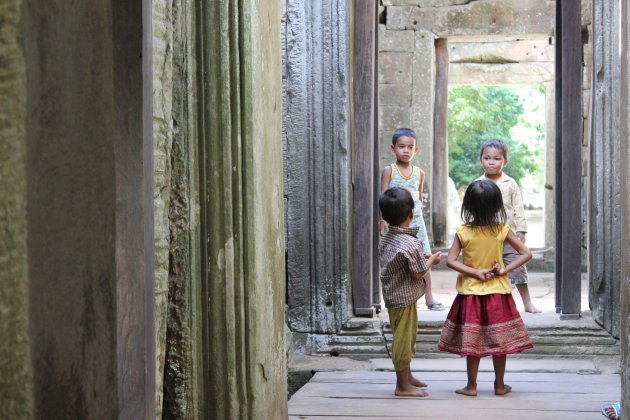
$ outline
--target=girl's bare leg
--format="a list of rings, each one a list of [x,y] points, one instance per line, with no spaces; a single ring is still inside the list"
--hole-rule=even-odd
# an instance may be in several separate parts
[[[480,358],[472,356],[467,356],[467,372],[468,382],[465,388],[459,389],[455,391],[456,393],[468,396],[477,396],[477,383],[476,381],[478,373]]]
[[[494,390],[496,395],[504,395],[508,393],[512,390],[511,386],[505,384],[504,379],[506,367],[506,362],[507,356],[503,355],[501,356],[493,356],[493,363],[495,374]]]
[[[541,313],[541,310],[534,306],[531,299],[527,283],[522,284],[516,284],[516,287],[520,294],[523,302],[524,308],[526,312],[535,313]]]

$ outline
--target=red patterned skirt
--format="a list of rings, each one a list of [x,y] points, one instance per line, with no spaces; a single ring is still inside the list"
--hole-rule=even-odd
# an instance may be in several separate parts
[[[458,294],[454,301],[443,327],[438,346],[438,350],[466,356],[480,357],[513,354],[533,347],[525,326],[521,318],[511,294],[469,295]]]

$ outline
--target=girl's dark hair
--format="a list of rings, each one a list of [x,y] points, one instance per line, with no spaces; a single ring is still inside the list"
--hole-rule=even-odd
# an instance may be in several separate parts
[[[409,191],[403,188],[397,187],[392,187],[380,194],[379,201],[379,207],[383,218],[390,226],[399,226],[407,218],[414,208],[414,201]]]
[[[480,159],[481,159],[486,148],[493,148],[501,151],[506,161],[508,160],[508,147],[505,141],[498,139],[489,139],[482,144],[480,151]]]
[[[411,137],[417,140],[417,136],[415,131],[409,128],[399,128],[394,131],[394,132],[392,136],[392,145],[396,145],[398,138],[402,137],[403,136]]]
[[[477,180],[470,184],[465,193],[462,204],[461,213],[462,221],[467,225],[474,227],[491,227],[498,230],[505,224],[507,218],[503,203],[501,192],[499,188],[494,182],[487,180]]]

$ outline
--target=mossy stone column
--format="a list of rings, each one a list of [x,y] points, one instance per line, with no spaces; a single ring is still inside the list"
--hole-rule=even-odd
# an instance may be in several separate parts
[[[593,84],[594,104],[591,118],[592,128],[592,138],[590,143],[589,194],[589,271],[590,281],[589,300],[594,320],[616,337],[620,337],[620,280],[624,257],[624,239],[621,227],[621,215],[624,208],[621,201],[625,195],[623,191],[624,186],[620,181],[622,149],[625,143],[620,136],[621,130],[621,58],[618,53],[619,49],[618,22],[609,18],[619,14],[619,3],[594,3],[593,10],[594,38],[593,43]]]
[[[352,305],[349,267],[351,220],[351,100],[350,81],[351,3],[344,0],[284,0],[283,58],[284,96],[284,144],[287,248],[287,323],[295,339],[302,333],[330,334],[338,332],[352,313]]]
[[[24,121],[26,113],[25,88],[25,66],[18,42],[21,0],[4,2],[0,10],[0,96],[0,170],[0,280],[0,359],[0,419],[23,419],[32,418],[33,410],[32,394],[33,390],[28,331],[28,306],[27,270],[26,169],[26,133]]]
[[[197,4],[197,73],[200,185],[201,271],[202,348],[202,371],[203,379],[202,418],[223,419],[281,419],[287,417],[286,392],[286,366],[284,340],[284,268],[282,142],[282,104],[279,2],[200,0]]]

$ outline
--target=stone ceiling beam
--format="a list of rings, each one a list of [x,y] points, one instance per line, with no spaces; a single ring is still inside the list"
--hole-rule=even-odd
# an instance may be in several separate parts
[[[511,41],[512,42],[452,42],[449,38],[449,56],[450,62],[505,63],[542,62],[554,62],[554,47],[548,43],[548,38],[543,39]]]
[[[425,30],[433,32],[437,37],[480,35],[500,35],[539,34],[543,36],[551,36],[554,26],[555,4],[546,0],[506,0],[502,2],[498,2],[491,0],[479,0],[468,4],[445,7],[425,8],[412,5],[391,6],[387,7],[387,30]]]
[[[554,80],[553,63],[521,63],[499,64],[454,63],[449,64],[449,84],[471,84],[494,85],[508,85],[541,84]]]

